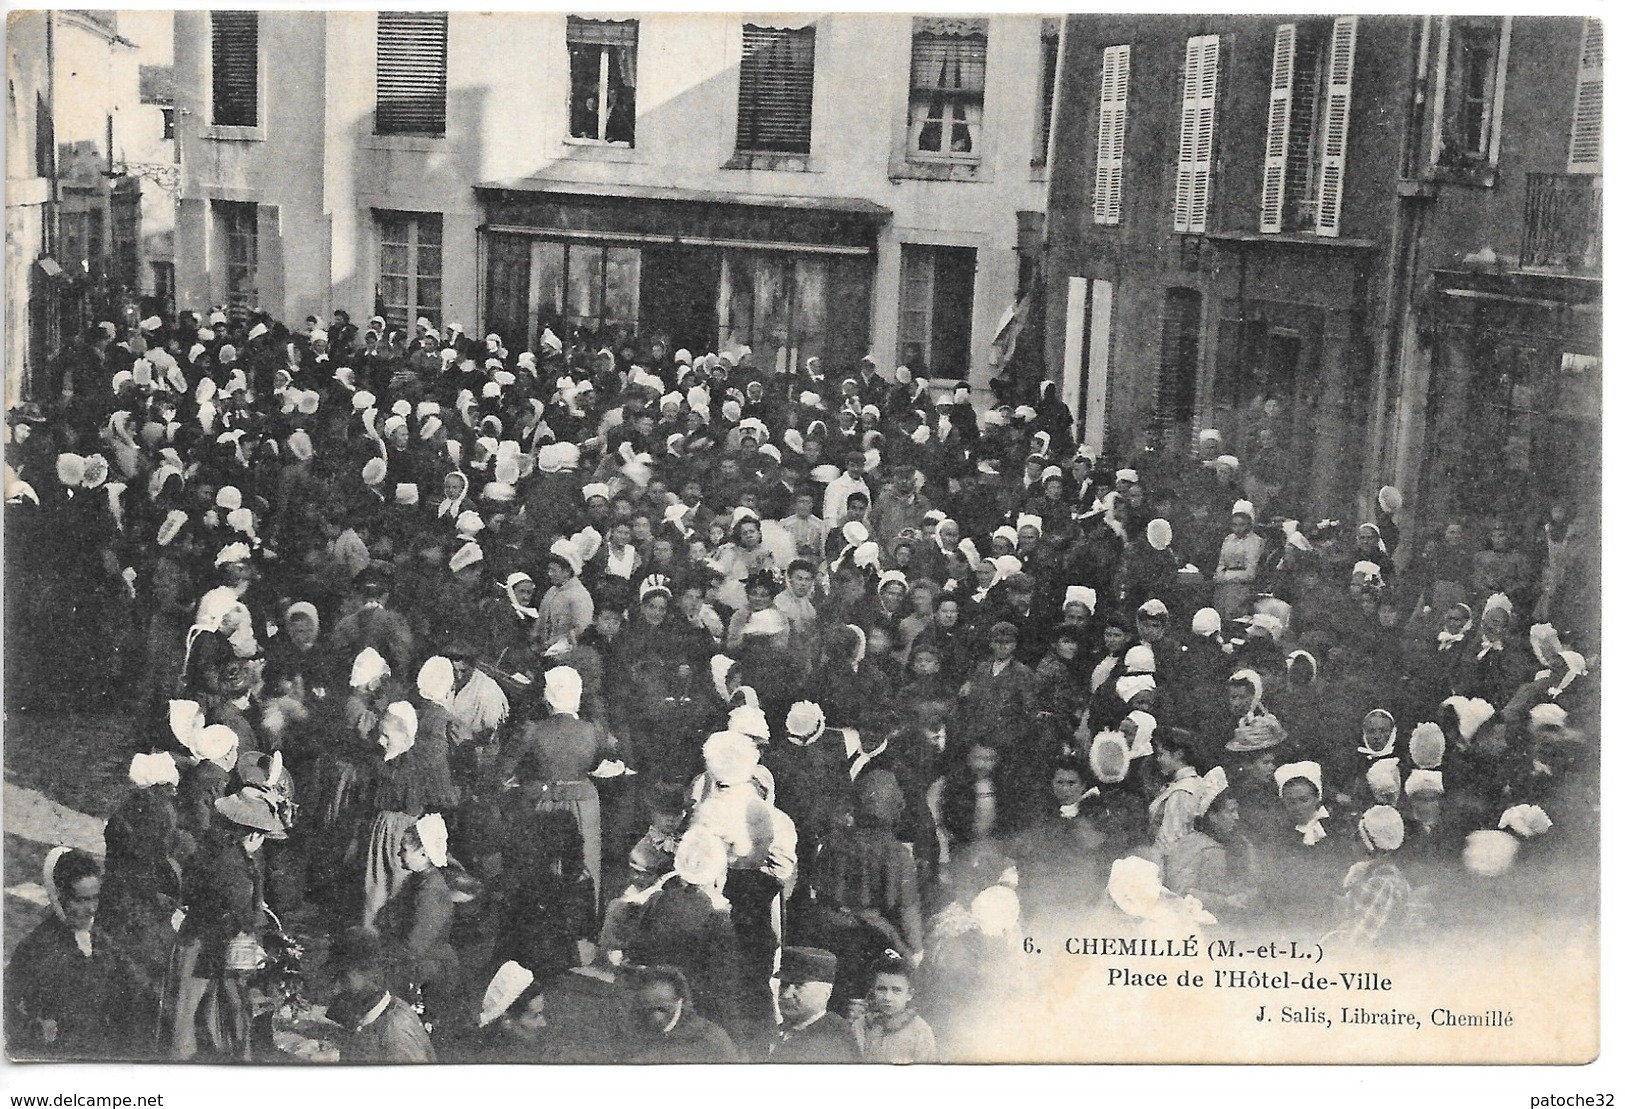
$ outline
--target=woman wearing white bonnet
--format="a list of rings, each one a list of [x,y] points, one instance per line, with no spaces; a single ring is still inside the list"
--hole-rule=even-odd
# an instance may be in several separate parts
[[[1343,947],[1372,948],[1385,939],[1392,941],[1392,933],[1411,926],[1412,887],[1392,858],[1405,841],[1405,821],[1397,810],[1386,804],[1368,808],[1360,817],[1356,836],[1367,857],[1351,866],[1343,878],[1339,925],[1321,941]]]
[[[599,793],[592,772],[616,754],[616,742],[600,723],[581,719],[582,677],[570,666],[555,666],[544,672],[542,698],[532,700],[532,714],[517,737],[505,744],[494,780],[500,783],[514,778],[540,795],[537,812],[563,808],[572,815],[581,834],[585,864],[593,882],[595,908],[602,894],[602,837]]]

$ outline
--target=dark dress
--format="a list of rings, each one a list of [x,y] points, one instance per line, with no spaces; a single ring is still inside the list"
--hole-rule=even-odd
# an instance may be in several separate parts
[[[459,960],[450,942],[455,913],[451,890],[439,867],[413,873],[397,894],[386,903],[377,916],[377,926],[387,954],[387,986],[398,999],[422,1000],[425,1019],[429,1024],[443,1024],[453,1015],[459,980]]]
[[[132,791],[109,820],[104,832],[106,851],[101,897],[96,918],[97,927],[106,935],[109,946],[122,958],[130,975],[130,1011],[126,1016],[131,1027],[150,1037],[156,1034],[164,977],[177,936],[171,918],[181,906],[181,861],[192,849],[192,838],[179,829],[174,794],[160,786]]]
[[[6,967],[4,1009],[7,1052],[16,1059],[104,1059],[125,1053],[130,1045],[122,1041],[115,1021],[120,1015],[118,968],[103,948],[101,936],[93,937],[93,956],[84,956],[67,924],[53,914],[20,941]],[[55,1021],[55,1032],[48,1039],[42,1021]]]

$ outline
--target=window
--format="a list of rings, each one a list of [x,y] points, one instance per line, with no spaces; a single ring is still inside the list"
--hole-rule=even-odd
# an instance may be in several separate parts
[[[221,248],[227,305],[237,314],[242,315],[258,305],[258,204],[244,202],[213,201],[212,206],[215,217],[217,238]]]
[[[1198,233],[1205,232],[1210,197],[1220,55],[1220,38],[1216,35],[1192,37],[1187,41],[1174,206],[1174,231]]]
[[[810,151],[815,27],[788,29],[744,25],[736,141],[736,151],[809,155]]]
[[[162,140],[173,140],[176,136],[175,126],[176,116],[176,110],[173,106],[160,108],[162,120]]]
[[[1034,156],[1031,163],[1035,167],[1041,167],[1047,164],[1049,142],[1052,124],[1055,90],[1057,80],[1060,42],[1060,19],[1045,19],[1041,27],[1040,42],[1041,60]]]
[[[917,160],[979,161],[988,43],[986,19],[915,18],[911,65],[909,123],[909,158]]]
[[[635,129],[635,103],[638,21],[605,21],[581,19],[573,16],[568,18],[567,35],[570,69],[570,137],[577,139],[633,145]]]
[[[1101,85],[1093,211],[1094,223],[1117,226],[1121,219],[1123,175],[1131,47],[1127,45],[1105,47],[1102,53]]]
[[[258,13],[251,11],[218,11],[211,13],[212,47],[212,108],[211,121],[214,125],[252,127],[259,126],[258,99]]]
[[[1202,307],[1201,293],[1187,288],[1171,288],[1166,291],[1161,320],[1161,342],[1159,368],[1154,397],[1152,424],[1159,431],[1179,430],[1188,426],[1194,418]]]
[[[379,279],[377,294],[378,313],[384,316],[389,327],[409,332],[415,320],[422,316],[437,326],[441,315],[442,241],[442,216],[437,213],[380,212],[376,214],[380,246]]]
[[[444,135],[446,128],[447,73],[447,15],[443,12],[379,12],[377,30],[377,65],[375,133],[381,135]]]
[[[1443,93],[1437,101],[1435,163],[1443,169],[1470,170],[1492,168],[1498,159],[1501,93],[1504,82],[1511,25],[1510,18],[1482,17],[1446,17],[1441,35],[1439,86]]]
[[[1583,26],[1579,65],[1571,126],[1568,172],[1572,174],[1602,174],[1603,26],[1600,19],[1586,18]]]
[[[1339,233],[1357,28],[1356,17],[1337,18],[1276,26],[1265,147],[1265,167],[1260,199],[1260,232],[1267,233],[1312,231],[1326,236]]]
[[[960,380],[968,376],[977,250],[970,248],[906,244],[902,246],[899,325],[899,362],[919,374],[935,378]]]

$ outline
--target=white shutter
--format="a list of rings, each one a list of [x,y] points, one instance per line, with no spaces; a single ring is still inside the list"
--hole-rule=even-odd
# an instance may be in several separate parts
[[[1276,27],[1270,90],[1259,229],[1263,233],[1279,233],[1283,229],[1290,122],[1297,36],[1295,24],[1283,24]]]
[[[1322,141],[1322,154],[1315,234],[1334,238],[1339,234],[1341,204],[1346,174],[1348,133],[1352,103],[1352,86],[1356,45],[1357,17],[1347,16],[1335,19],[1331,38],[1327,103]]]
[[[1103,49],[1095,189],[1093,207],[1094,220],[1097,224],[1118,225],[1121,219],[1123,174],[1128,87],[1131,46],[1119,45]]]
[[[1568,166],[1569,174],[1602,174],[1603,48],[1603,25],[1601,19],[1587,18],[1584,22],[1576,90],[1573,109]]]
[[[1176,232],[1205,233],[1210,189],[1216,116],[1219,52],[1219,35],[1191,37],[1187,44],[1176,183],[1174,222]]]

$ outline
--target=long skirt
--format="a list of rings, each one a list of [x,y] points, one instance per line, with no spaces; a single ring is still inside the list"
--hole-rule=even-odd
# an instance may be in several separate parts
[[[362,912],[361,924],[373,925],[381,909],[394,897],[410,876],[400,859],[400,847],[407,830],[413,826],[415,820],[406,813],[385,811],[378,814],[372,823],[368,842],[363,879]]]
[[[594,912],[602,902],[602,831],[599,793],[592,781],[555,782],[536,806],[536,811],[567,810],[574,817],[582,838],[584,863],[592,879]]]
[[[206,977],[199,965],[205,941],[198,937],[183,937],[176,942],[165,981],[161,1033],[170,1060],[182,1061],[197,1058],[217,1062],[252,1062],[247,976],[226,970]]]

